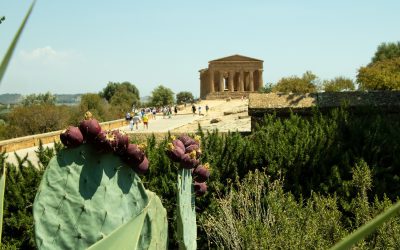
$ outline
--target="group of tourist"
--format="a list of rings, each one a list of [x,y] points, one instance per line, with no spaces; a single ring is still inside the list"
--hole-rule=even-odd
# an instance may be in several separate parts
[[[172,107],[170,106],[164,106],[162,109],[163,116],[164,120],[167,116],[167,118],[171,118],[172,116]],[[177,115],[178,111],[178,109],[176,105],[175,105],[173,109],[175,115]]]
[[[139,123],[143,122],[144,129],[148,129],[148,125],[149,119],[156,119],[156,114],[157,112],[155,108],[144,108],[146,109],[141,109],[140,112],[135,109],[132,110],[132,112],[127,112],[125,118],[128,123],[129,121],[129,127],[131,131],[132,131],[135,126],[137,130],[138,128],[139,130]]]
[[[193,116],[196,115],[196,110],[198,110],[198,115],[200,115],[198,116],[203,115],[202,112],[202,107],[200,106],[199,105],[196,109],[196,107],[193,103],[192,106],[192,110]],[[209,109],[208,103],[205,107],[206,113],[207,116]]]
[[[171,118],[173,112],[176,116],[178,112],[178,108],[175,104],[175,106],[166,106],[159,108],[151,107],[153,108],[143,108],[139,110],[134,109],[133,108],[131,112],[127,112],[125,118],[129,125],[129,129],[132,131],[134,128],[139,129],[139,124],[143,122],[143,128],[148,130],[149,119],[156,119],[156,113],[162,113],[164,118]],[[193,103],[192,108],[193,115],[196,115],[197,111],[199,116],[203,115],[201,106],[196,107]],[[205,107],[206,114],[208,114],[209,108],[208,103]]]

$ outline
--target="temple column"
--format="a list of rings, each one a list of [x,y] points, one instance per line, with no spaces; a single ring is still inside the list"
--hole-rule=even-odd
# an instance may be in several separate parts
[[[209,70],[209,78],[210,76],[209,82],[210,86],[209,87],[210,93],[211,93],[215,92],[214,85],[214,72],[213,70]]]
[[[253,75],[253,71],[249,71],[249,91],[254,91],[254,82]]]
[[[263,78],[262,73],[263,75],[263,69],[259,69],[258,72],[259,73],[258,76],[258,87],[257,91],[260,87],[263,87],[264,86],[263,82]]]
[[[219,71],[219,92],[224,92],[224,86],[225,88],[224,84],[224,81],[223,72],[221,71]]]
[[[228,86],[229,91],[233,92],[234,90],[234,71],[229,71],[229,75]]]
[[[239,83],[239,91],[244,91],[244,74],[243,70],[240,70]]]

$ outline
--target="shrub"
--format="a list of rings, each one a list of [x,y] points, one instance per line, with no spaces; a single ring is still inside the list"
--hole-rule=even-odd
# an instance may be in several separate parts
[[[257,170],[248,174],[241,182],[237,181],[230,185],[229,191],[226,196],[215,198],[216,205],[201,216],[201,223],[209,239],[208,246],[212,248],[241,249],[327,249],[332,246],[344,236],[357,228],[390,206],[392,202],[386,198],[381,200],[377,198],[372,202],[368,201],[367,194],[372,182],[369,167],[361,160],[355,167],[351,184],[358,194],[352,199],[352,208],[344,213],[340,209],[339,201],[336,195],[324,196],[313,192],[309,198],[304,200],[298,200],[289,192],[284,191],[282,181],[278,180],[273,181],[263,172]],[[398,249],[400,245],[400,220],[398,216],[385,223],[376,232],[357,244],[356,249]],[[348,225],[344,222],[351,218],[353,223]]]

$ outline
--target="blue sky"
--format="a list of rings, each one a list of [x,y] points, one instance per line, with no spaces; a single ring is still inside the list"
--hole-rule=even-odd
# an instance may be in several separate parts
[[[378,45],[383,42],[394,42],[400,40],[399,28],[400,24],[400,0],[366,1],[357,0],[351,1],[338,0],[334,1],[256,0],[241,1],[237,0],[170,1],[143,1],[127,0],[103,1],[99,0],[71,1],[38,0],[27,26],[22,36],[0,88],[0,93],[19,93],[23,94],[51,92],[56,93],[75,93],[98,92],[110,81],[118,82],[129,81],[137,86],[142,96],[149,95],[154,88],[161,84],[172,89],[176,93],[180,91],[190,91],[199,96],[199,69],[206,68],[210,60],[235,54],[240,54],[264,60],[264,82],[275,82],[285,76],[300,75],[309,69],[323,80],[342,75],[355,79],[358,67],[368,64]],[[31,1],[1,0],[0,5],[0,16],[6,16],[6,20],[0,25],[0,57],[2,58],[29,6]]]

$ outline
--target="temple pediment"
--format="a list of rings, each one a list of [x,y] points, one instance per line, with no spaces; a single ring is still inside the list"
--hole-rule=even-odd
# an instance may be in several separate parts
[[[210,61],[210,63],[213,62],[231,62],[235,61],[236,62],[240,61],[247,62],[251,61],[260,62],[264,62],[261,60],[257,59],[240,55],[236,54],[237,55],[234,55],[217,59]]]

